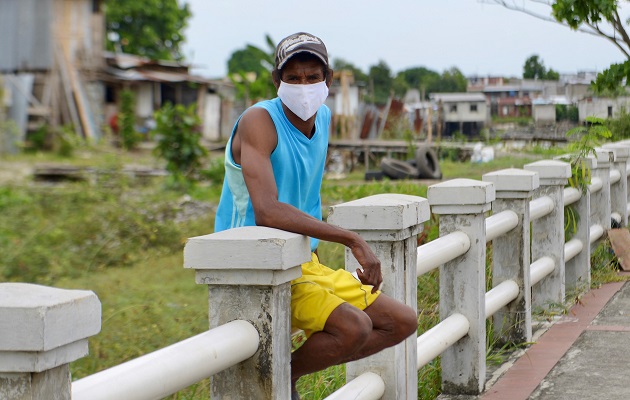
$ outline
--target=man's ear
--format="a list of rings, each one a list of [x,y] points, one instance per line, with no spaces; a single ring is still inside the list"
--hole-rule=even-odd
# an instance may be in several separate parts
[[[334,73],[333,69],[329,68],[328,69],[326,76],[326,84],[329,89],[331,85],[333,80]]]
[[[276,90],[279,88],[281,80],[281,73],[279,70],[275,69],[272,72],[272,80]]]

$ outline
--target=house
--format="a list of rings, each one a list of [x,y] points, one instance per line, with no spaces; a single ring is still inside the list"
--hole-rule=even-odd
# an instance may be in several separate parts
[[[582,71],[575,74],[561,74],[559,81],[510,78],[484,77],[474,77],[468,78],[468,92],[479,92],[485,95],[489,103],[491,115],[501,117],[534,117],[534,108],[541,104],[538,100],[543,99],[548,103],[556,103],[555,98],[563,97],[570,104],[574,104],[579,100],[591,93],[590,82],[596,78],[596,72],[588,72]],[[539,113],[537,117],[541,117],[539,106]]]
[[[202,138],[210,142],[226,139],[234,119],[231,114],[234,95],[234,88],[232,83],[219,80],[211,80],[190,74],[190,65],[176,61],[154,60],[134,55],[105,52],[105,62],[101,77],[105,87],[105,120],[110,121],[119,111],[120,94],[124,89],[134,92],[137,130],[145,133],[154,126],[153,114],[166,103],[189,105],[195,103],[198,115],[202,121]]]
[[[618,118],[622,112],[626,113],[630,112],[630,97],[607,98],[601,97],[586,97],[578,102],[579,123],[584,123],[587,117],[593,116],[603,119],[614,118]]]
[[[87,139],[98,140],[103,134],[102,129],[118,111],[121,90],[127,88],[134,92],[136,101],[136,115],[140,132],[152,126],[151,119],[154,112],[166,102],[186,104],[197,103],[197,111],[203,122],[203,138],[210,142],[226,139],[236,118],[233,109],[234,89],[232,83],[221,80],[210,80],[189,74],[189,65],[170,61],[153,60],[131,55],[105,52],[105,18],[102,10],[103,0],[0,0],[0,81],[7,117],[16,122],[18,133],[17,141],[24,142],[29,134],[44,126],[56,127],[70,125],[80,135]]]
[[[430,98],[437,110],[437,131],[442,133],[447,136],[452,134],[457,131],[468,136],[476,136],[480,134],[483,127],[487,125],[489,121],[489,115],[486,97],[483,93],[468,93],[437,93],[431,94]]]
[[[552,124],[556,122],[556,105],[552,102],[540,99],[541,100],[535,100],[532,104],[532,116],[536,124],[541,125]]]
[[[71,123],[85,138],[99,138],[102,117],[99,113],[103,87],[98,78],[98,74],[103,64],[102,54],[104,39],[105,26],[101,0],[0,0],[0,78],[6,92],[8,108],[6,115],[16,123],[19,133],[19,139],[24,140],[28,131],[32,131],[45,124],[54,127]]]

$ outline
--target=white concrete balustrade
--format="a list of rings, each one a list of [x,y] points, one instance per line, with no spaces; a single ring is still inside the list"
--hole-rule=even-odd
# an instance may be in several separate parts
[[[417,277],[440,268],[440,322],[419,337],[412,337],[386,351],[347,365],[346,384],[327,399],[413,399],[417,397],[417,370],[441,355],[442,392],[453,395],[476,395],[484,391],[486,370],[486,319],[491,319],[497,342],[523,344],[532,340],[532,308],[563,302],[567,291],[590,285],[590,253],[611,226],[611,217],[624,228],[628,225],[630,141],[606,145],[586,160],[593,177],[586,190],[566,187],[571,171],[569,163],[557,160],[534,162],[521,169],[507,169],[483,175],[482,180],[456,179],[429,186],[426,198],[385,193],[331,207],[328,222],[361,234],[381,261],[384,278],[383,292],[417,309]],[[184,266],[196,270],[196,283],[208,286],[210,331],[118,366],[71,383],[68,363],[87,353],[87,338],[100,330],[100,304],[93,292],[70,291],[23,284],[0,284],[0,398],[10,400],[27,398],[37,400],[94,399],[159,399],[206,377],[211,377],[211,399],[290,399],[290,281],[301,275],[300,264],[311,259],[308,237],[268,228],[250,226],[189,239],[184,251]],[[418,247],[417,237],[431,213],[439,217],[440,237]],[[564,207],[571,207],[579,216],[565,242]],[[491,277],[486,277],[486,244],[492,245]],[[345,268],[353,272],[359,265],[348,250]],[[486,280],[492,278],[492,289],[486,292]]]

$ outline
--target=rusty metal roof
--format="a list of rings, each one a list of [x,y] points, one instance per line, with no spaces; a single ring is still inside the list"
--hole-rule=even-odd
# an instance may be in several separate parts
[[[144,57],[133,55],[107,52],[105,55],[107,66],[104,70],[105,74],[115,79],[127,81],[140,81],[163,82],[175,83],[179,82],[210,83],[208,79],[188,73],[189,69],[188,65],[177,61],[157,60],[152,60]]]

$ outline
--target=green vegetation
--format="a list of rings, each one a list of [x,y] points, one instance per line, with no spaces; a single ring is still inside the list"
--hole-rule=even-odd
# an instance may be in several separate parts
[[[26,163],[58,161],[78,166],[89,166],[101,172],[86,181],[42,185],[33,183],[0,185],[0,269],[3,280],[39,283],[58,287],[94,290],[103,304],[103,328],[100,334],[90,339],[90,354],[70,366],[75,380],[187,338],[207,329],[207,288],[194,282],[194,272],[182,269],[182,249],[187,238],[212,232],[215,206],[218,202],[223,177],[221,156],[201,157],[200,182],[192,187],[176,187],[165,185],[162,177],[141,181],[122,174],[124,164],[131,163],[160,166],[166,162],[147,153],[78,146],[74,158],[63,158],[53,153],[32,153],[7,157],[5,162]],[[427,186],[406,180],[366,182],[362,179],[363,171],[355,171],[342,181],[325,180],[322,189],[324,212],[331,205],[379,193],[402,193],[426,197]],[[511,167],[517,168],[541,158],[540,154],[529,154],[516,157],[498,157],[487,163],[466,163],[444,160],[440,164],[445,179],[462,178],[479,179],[485,173]],[[418,277],[419,335],[439,323],[438,300],[438,270]],[[337,366],[300,379],[299,388],[304,400],[322,399],[344,384],[345,366]],[[419,398],[429,400],[439,395],[441,376],[439,358],[419,370]],[[604,245],[593,257],[593,285],[618,279],[609,246]],[[322,260],[331,266],[342,267],[344,258],[344,247],[336,244],[322,243],[319,252]],[[208,399],[209,392],[207,379],[175,395],[168,399]],[[420,244],[438,236],[437,218],[432,217],[419,237]],[[488,352],[488,362],[502,363],[510,348],[500,347]],[[552,152],[548,149],[537,149],[539,153]],[[495,344],[490,334],[488,343]]]
[[[138,0],[134,1],[116,0],[105,0],[105,15],[107,35],[107,51],[118,51],[147,57],[154,60],[182,60],[181,45],[185,42],[184,31],[191,13],[187,3],[174,0]]]
[[[157,125],[155,131],[152,132],[158,143],[154,153],[166,161],[166,170],[171,173],[172,185],[184,185],[192,183],[196,179],[202,164],[203,157],[207,156],[207,151],[201,144],[200,119],[195,111],[196,105],[192,104],[188,107],[178,104],[174,106],[167,102],[162,108],[155,113],[155,117]]]
[[[523,78],[527,79],[553,80],[558,81],[559,79],[559,73],[550,68],[548,69],[545,67],[543,62],[538,55],[531,55],[525,62],[523,69]]]
[[[119,117],[121,143],[123,148],[127,150],[131,150],[135,148],[138,143],[141,139],[140,135],[135,128],[135,99],[133,91],[126,89],[121,92],[121,103]]]

